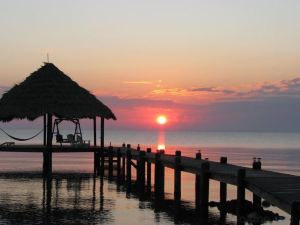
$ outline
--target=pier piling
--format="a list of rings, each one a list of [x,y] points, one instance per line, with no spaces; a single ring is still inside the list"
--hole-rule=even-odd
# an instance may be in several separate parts
[[[253,158],[253,162],[252,167],[254,170],[261,170],[261,166],[262,166],[261,162],[261,158]],[[253,202],[254,206],[259,207],[261,206],[261,200],[262,202],[261,198],[257,195],[253,193]]]
[[[108,169],[108,177],[111,178],[113,177],[113,147],[111,146],[109,146],[108,151],[108,164],[109,162]]]
[[[145,151],[139,151],[139,155],[137,161],[137,181],[138,187],[141,192],[144,192],[145,190]]]
[[[175,156],[174,174],[174,199],[177,204],[180,204],[181,198],[181,151],[176,151]]]
[[[289,224],[294,225],[299,225],[300,223],[299,224],[300,216],[300,202],[294,202],[292,203],[291,214],[291,223]]]
[[[245,182],[246,170],[244,169],[239,169],[237,173],[237,215],[239,215],[243,214],[244,210],[245,194]]]
[[[151,193],[151,162],[149,158],[147,161],[147,192],[150,193]],[[151,153],[151,148],[147,148],[147,153]]]
[[[128,190],[130,190],[131,186],[131,161],[132,157],[131,152],[131,145],[129,144],[127,144],[126,157],[126,185]]]
[[[117,180],[120,181],[121,175],[121,148],[118,148],[117,151]]]
[[[200,208],[200,175],[198,174],[196,174],[195,179],[195,199],[196,209]],[[201,160],[202,156],[201,157],[201,152],[199,151],[200,152],[196,153],[196,158],[197,160]]]
[[[199,195],[198,206],[196,206],[197,211],[198,211],[203,214],[208,213],[208,209],[209,193],[209,169],[210,167],[209,162],[204,162],[206,163],[202,163],[200,172],[199,183]]]
[[[227,199],[227,184],[223,182],[220,182],[220,201],[221,205],[224,205],[226,203]],[[221,157],[220,159],[220,163],[223,164],[227,164],[227,157]]]
[[[158,199],[163,199],[164,197],[164,166],[162,161],[161,158],[163,154],[163,152],[157,152],[155,155],[155,188],[154,186],[155,192],[155,198]]]

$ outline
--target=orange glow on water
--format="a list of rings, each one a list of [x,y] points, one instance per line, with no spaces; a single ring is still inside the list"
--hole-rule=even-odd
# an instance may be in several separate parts
[[[156,118],[156,122],[160,125],[163,125],[167,123],[168,121],[166,116],[162,115],[161,115]]]

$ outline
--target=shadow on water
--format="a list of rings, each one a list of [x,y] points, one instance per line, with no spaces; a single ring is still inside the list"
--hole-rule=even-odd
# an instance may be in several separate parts
[[[81,173],[55,173],[49,178],[43,178],[42,174],[34,173],[4,173],[0,175],[1,182],[7,183],[14,189],[17,185],[17,190],[2,190],[0,194],[0,220],[1,224],[115,224],[114,208],[116,203],[114,199],[104,187],[106,185],[113,185],[116,193],[124,196],[128,200],[138,200],[138,210],[142,211],[147,210],[154,212],[153,224],[156,224],[166,220],[172,223],[177,224],[236,224],[235,222],[226,221],[227,217],[227,212],[214,213],[210,211],[198,212],[191,206],[190,202],[183,202],[179,203],[170,198],[166,195],[164,199],[155,200],[153,192],[140,192],[137,188],[136,184],[132,181],[130,193],[119,179],[113,178],[100,177],[93,174]],[[237,224],[244,224],[242,218]],[[125,212],[126,216],[130,216],[130,213]],[[6,187],[6,184],[0,188]]]

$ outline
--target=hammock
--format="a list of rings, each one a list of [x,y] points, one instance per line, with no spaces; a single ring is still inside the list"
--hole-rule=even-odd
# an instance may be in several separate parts
[[[4,130],[1,128],[0,129],[4,134],[5,134],[12,139],[16,140],[17,141],[27,141],[32,139],[36,137],[41,133],[42,133],[44,129],[40,130],[38,133],[33,136],[29,138],[18,138],[13,136],[9,134]]]

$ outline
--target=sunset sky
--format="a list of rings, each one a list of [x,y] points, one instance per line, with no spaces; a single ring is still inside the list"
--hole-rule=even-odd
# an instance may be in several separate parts
[[[9,0],[0,2],[0,92],[5,91],[14,84],[20,82],[33,71],[39,68],[46,59],[47,52],[52,62],[82,86],[88,89],[114,110],[118,118],[118,122],[111,122],[111,127],[154,128],[156,115],[166,114],[168,118],[167,126],[171,129],[214,130],[281,131],[300,131],[300,43],[300,1],[296,0],[193,0],[153,0],[149,1],[135,0],[118,1],[66,0]]]

